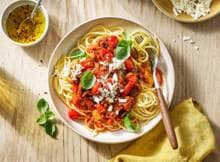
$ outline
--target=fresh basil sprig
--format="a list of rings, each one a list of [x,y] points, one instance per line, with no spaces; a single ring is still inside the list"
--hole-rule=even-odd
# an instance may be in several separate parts
[[[83,73],[80,81],[82,88],[87,90],[92,88],[95,83],[96,79],[95,75],[89,70],[88,70]]]
[[[70,53],[70,57],[73,59],[76,59],[81,58],[86,56],[86,53],[85,52],[80,50],[75,50],[77,51],[74,51]]]
[[[48,102],[44,99],[43,98],[39,100],[37,104],[38,111],[41,113],[40,118],[39,116],[36,122],[37,122],[37,123],[45,128],[45,132],[49,135],[53,137],[55,137],[56,136],[57,128],[54,121],[55,115],[52,111],[49,110],[49,106]]]
[[[38,111],[41,113],[45,113],[49,108],[49,106],[46,100],[42,98],[42,99],[39,100],[37,104]]]
[[[124,123],[124,127],[129,131],[133,132],[137,132],[139,129],[140,128],[136,125],[133,125],[135,124],[131,122],[130,114],[128,114],[124,117],[123,121]]]
[[[131,48],[131,41],[129,36],[125,33],[123,33],[125,38],[124,40],[120,41],[116,48],[116,57],[118,60],[122,60],[126,59],[130,56]]]

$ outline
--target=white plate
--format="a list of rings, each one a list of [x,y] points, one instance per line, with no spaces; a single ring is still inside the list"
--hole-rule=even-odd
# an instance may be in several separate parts
[[[100,133],[94,137],[94,133],[87,129],[82,123],[70,120],[67,116],[66,111],[66,107],[64,103],[60,100],[53,88],[52,83],[52,76],[53,68],[56,63],[60,57],[64,54],[68,53],[69,50],[76,44],[77,40],[88,32],[91,28],[101,24],[107,26],[113,26],[118,25],[123,27],[127,32],[135,30],[145,30],[149,32],[155,36],[154,34],[144,27],[138,23],[128,20],[122,18],[108,17],[103,17],[105,18],[100,18],[86,22],[82,24],[75,28],[64,37],[58,44],[52,54],[49,64],[48,82],[49,88],[49,93],[55,110],[65,124],[77,133],[86,138],[93,141],[103,143],[120,143],[130,141],[136,139],[141,136],[148,132],[158,124],[161,119],[161,115],[160,114],[146,124],[142,124],[140,132],[136,133],[133,133],[122,130],[117,131],[113,132],[108,132]],[[173,64],[170,56],[164,44],[160,41],[161,54],[160,59],[160,68],[163,73],[165,78],[165,82],[163,88],[163,92],[168,104],[170,104],[173,96],[175,80]]]

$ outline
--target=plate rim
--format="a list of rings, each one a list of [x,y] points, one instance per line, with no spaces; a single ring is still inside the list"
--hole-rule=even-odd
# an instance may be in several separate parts
[[[123,143],[135,140],[139,138],[145,134],[149,132],[157,126],[160,122],[162,118],[160,113],[153,119],[155,119],[155,123],[153,123],[151,128],[149,128],[147,132],[143,132],[139,134],[137,134],[134,138],[122,140],[120,141],[107,142],[109,141],[98,140],[94,138],[89,137],[83,134],[79,131],[75,129],[65,120],[64,120],[62,116],[58,111],[53,100],[52,93],[51,95],[50,78],[51,80],[50,68],[52,64],[52,61],[57,50],[61,44],[66,38],[67,37],[78,28],[79,28],[88,23],[90,23],[94,21],[105,19],[116,19],[124,21],[129,21],[127,22],[133,23],[139,26],[148,31],[155,36],[156,36],[159,41],[168,54],[168,58],[171,63],[171,70],[173,71],[173,75],[172,77],[173,81],[173,85],[170,90],[171,96],[170,102],[168,106],[170,106],[172,102],[175,88],[175,73],[174,66],[171,55],[170,54],[164,43],[161,40],[156,34],[146,27],[140,22],[138,21],[129,19],[124,17],[116,16],[101,16],[101,17],[89,19],[84,21],[78,25],[77,25],[74,27],[62,37],[54,49],[50,57],[49,62],[47,68],[48,71],[46,72],[48,73],[47,78],[47,86],[49,90],[49,97],[52,103],[52,109],[56,114],[62,121],[63,123],[73,131],[79,135],[86,139],[97,143],[110,144],[116,144]]]

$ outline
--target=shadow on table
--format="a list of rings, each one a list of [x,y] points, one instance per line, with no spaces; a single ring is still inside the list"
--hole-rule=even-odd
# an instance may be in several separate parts
[[[2,138],[1,147],[7,149],[0,149],[0,154],[5,156],[0,156],[0,161],[4,161],[4,158],[10,161],[17,161],[16,157],[21,157],[23,155],[32,159],[39,154],[43,156],[41,158],[47,157],[47,154],[52,154],[54,150],[59,147],[52,147],[51,149],[51,145],[56,144],[58,141],[53,139],[46,134],[43,128],[39,126],[36,122],[37,117],[40,115],[37,110],[36,103],[38,96],[34,95],[32,91],[28,89],[23,85],[16,79],[12,77],[9,73],[5,72],[0,68],[0,110],[1,130],[3,131],[0,135],[1,140]],[[24,155],[23,153],[28,153],[28,155]],[[44,149],[38,149],[42,147]]]
[[[12,126],[16,128],[18,126],[16,125],[17,121],[15,121],[19,118],[20,121],[19,122],[23,123],[24,121],[23,106],[21,109],[20,106],[24,104],[22,100],[23,99],[24,99],[26,95],[30,95],[31,96],[33,94],[25,94],[25,87],[9,74],[7,72],[3,72],[0,68],[0,115],[4,117],[4,119],[8,121]]]
[[[128,142],[120,144],[105,144],[97,143],[90,141],[88,141],[88,145],[94,149],[94,150],[107,159],[110,159],[115,156],[129,145],[133,142]]]
[[[49,28],[48,32],[45,38],[38,44],[34,46],[28,47],[23,47],[23,49],[27,55],[28,55],[37,62],[41,65],[41,64],[46,67],[48,66],[49,59],[55,47],[59,41],[61,37],[60,36],[58,33],[57,28],[58,23],[59,25],[58,19],[54,17],[50,17],[50,21]]]
[[[220,141],[219,137],[220,133],[220,126],[219,128],[216,124],[209,120],[213,129],[215,135],[216,135],[218,136],[215,136],[216,142],[216,147],[215,151],[208,155],[207,158],[205,158],[204,162],[216,161],[214,162],[220,161]]]
[[[190,70],[187,65],[187,61],[183,60],[180,53],[171,54],[171,56],[173,60],[174,66],[175,72],[176,70],[175,77],[176,82],[175,89],[172,106],[173,104],[173,107],[176,103],[180,102],[185,99],[192,97],[196,100],[197,100],[196,96],[199,95],[196,93],[200,92],[199,89],[201,89],[193,72],[193,71]],[[215,137],[218,145],[216,151],[208,156],[204,162],[212,160],[213,161],[219,161],[220,149],[220,140]],[[220,128],[211,121],[209,120],[212,127],[215,135],[220,135]],[[170,52],[174,51],[171,46],[166,45],[166,46]],[[220,15],[218,18],[220,22]],[[200,104],[202,105],[202,100]],[[190,78],[191,79],[186,79],[186,78]],[[212,31],[215,32],[217,31]]]

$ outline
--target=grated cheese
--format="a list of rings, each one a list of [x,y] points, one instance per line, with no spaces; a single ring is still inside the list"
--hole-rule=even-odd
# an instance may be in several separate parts
[[[93,101],[99,104],[104,98],[103,96],[93,96]]]
[[[119,85],[117,73],[114,73],[112,77],[112,83],[108,82],[106,83],[107,78],[108,78],[109,74],[105,76],[104,76],[97,80],[99,82],[104,85],[105,84],[107,84],[107,87],[109,88],[105,88],[103,87],[99,89],[100,92],[102,97],[105,98],[106,98],[106,99],[109,103],[113,103],[116,97],[118,89],[119,89]]]
[[[76,64],[73,68],[72,66],[71,72],[71,76],[72,80],[77,80],[77,76],[80,74],[81,74],[83,67],[82,68],[81,64]]]
[[[111,71],[117,69],[124,69],[125,68],[124,65],[124,61],[126,60],[119,60],[115,57],[113,57],[112,61],[113,62],[109,64],[109,71]]]
[[[174,6],[173,9],[174,14],[177,16],[182,13],[184,13],[189,15],[195,20],[203,16],[206,16],[210,11],[210,6],[212,2],[212,0],[172,0],[173,6]]]
[[[118,99],[119,103],[126,103],[127,101],[127,99],[119,98]]]
[[[111,105],[110,105],[107,110],[110,112],[113,110],[113,106]]]
[[[118,115],[119,115],[119,110],[116,110],[115,114]]]
[[[101,62],[98,63],[104,66],[107,66],[108,64],[108,62],[99,61]]]
[[[114,82],[118,82],[118,78],[117,73],[114,73],[112,77],[112,78]]]

